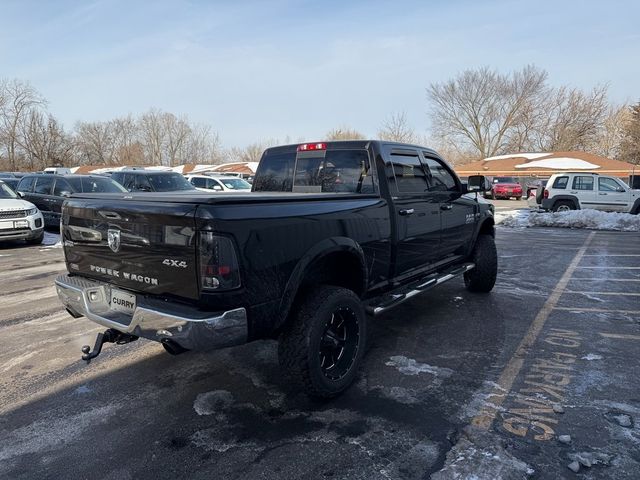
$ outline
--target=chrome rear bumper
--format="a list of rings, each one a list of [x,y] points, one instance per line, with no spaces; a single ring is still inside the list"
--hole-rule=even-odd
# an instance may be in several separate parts
[[[242,308],[216,313],[200,311],[192,307],[179,304],[149,299],[136,294],[136,307],[132,316],[112,309],[110,303],[112,285],[77,276],[61,275],[55,281],[58,297],[73,316],[86,316],[89,320],[109,328],[159,342],[168,341],[174,342],[184,348],[192,350],[208,350],[246,343],[248,330],[246,310]]]

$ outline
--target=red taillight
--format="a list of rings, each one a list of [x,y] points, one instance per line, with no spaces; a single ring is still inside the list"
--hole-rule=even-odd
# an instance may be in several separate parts
[[[326,143],[309,143],[305,144],[300,144],[297,148],[297,152],[304,151],[326,150]]]
[[[549,192],[546,188],[543,193],[543,197],[544,199],[548,199],[549,197]]]
[[[238,263],[233,243],[231,239],[221,236],[214,235],[212,232],[200,232],[199,251],[199,256],[201,276],[201,285],[203,290],[226,290],[236,288],[240,286],[240,277]]]

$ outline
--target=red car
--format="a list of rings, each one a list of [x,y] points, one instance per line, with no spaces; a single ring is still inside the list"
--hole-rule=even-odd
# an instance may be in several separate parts
[[[501,198],[508,199],[515,196],[516,200],[521,200],[523,193],[522,186],[512,177],[494,177],[492,181],[492,190],[485,195],[492,199],[497,199]]]

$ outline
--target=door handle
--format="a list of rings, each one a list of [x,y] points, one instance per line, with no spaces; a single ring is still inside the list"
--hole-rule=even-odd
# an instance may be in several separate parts
[[[412,207],[411,209],[403,209],[399,210],[399,215],[406,216],[412,215],[415,211]]]
[[[442,204],[440,207],[441,210],[445,210],[445,211],[453,209],[451,204]]]
[[[607,193],[600,192],[599,195],[607,195]]]
[[[578,192],[576,191],[572,191],[569,193],[573,194],[577,194]]]

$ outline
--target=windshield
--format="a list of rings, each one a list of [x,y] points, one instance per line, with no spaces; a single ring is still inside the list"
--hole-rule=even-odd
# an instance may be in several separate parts
[[[216,178],[221,183],[227,188],[233,190],[250,190],[252,185],[242,179],[238,178]]]
[[[14,199],[18,198],[16,194],[14,192],[10,187],[3,183],[0,183],[0,198],[5,199]]]
[[[493,179],[493,183],[518,183],[516,179],[512,177],[496,177]]]
[[[156,192],[190,190],[195,190],[194,186],[180,174],[176,173],[168,173],[166,174],[148,175],[149,181],[153,188]]]
[[[120,185],[114,181],[108,178],[92,177],[82,177],[82,191],[86,193],[112,193],[127,192],[127,190]]]

